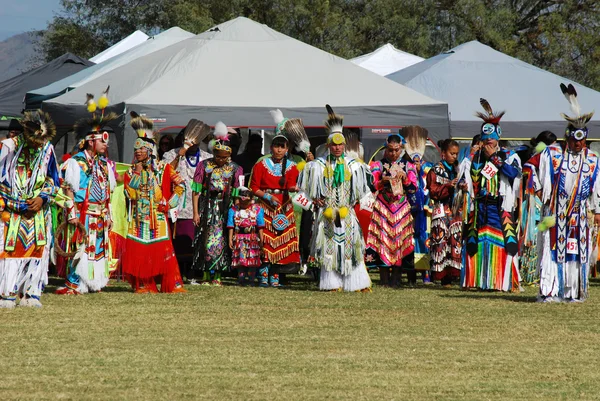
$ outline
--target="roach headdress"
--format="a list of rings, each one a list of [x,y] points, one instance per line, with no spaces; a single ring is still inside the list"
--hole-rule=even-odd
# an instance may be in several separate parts
[[[329,144],[333,143],[338,144],[346,143],[346,140],[343,134],[343,116],[337,115],[333,110],[330,105],[327,104],[326,107],[328,114],[328,118],[324,121],[326,131],[328,135],[327,142]]]
[[[53,139],[56,133],[55,125],[49,115],[41,110],[37,110],[35,111],[25,112],[24,117],[20,122],[23,128],[24,133],[23,134],[27,143],[38,148],[42,146],[47,142]]]
[[[480,118],[484,121],[481,127],[482,140],[493,139],[498,140],[502,137],[502,132],[501,128],[499,124],[501,119],[505,113],[504,111],[498,112],[494,112],[490,104],[486,99],[480,98],[480,103],[486,113],[476,112],[476,116]]]
[[[108,86],[96,103],[93,94],[87,94],[85,104],[88,110],[91,114],[91,118],[84,118],[77,121],[74,126],[74,130],[78,139],[80,139],[79,148],[81,149],[85,146],[85,142],[89,140],[95,140],[100,139],[106,142],[109,140],[109,134],[104,130],[104,126],[119,117],[115,112],[105,113],[105,110],[109,103],[108,94],[110,86]]]
[[[572,83],[567,86],[561,83],[560,87],[563,94],[569,103],[573,117],[569,116],[563,113],[560,114],[568,123],[565,133],[565,137],[571,137],[577,140],[581,140],[587,138],[588,132],[587,124],[595,113],[593,112],[582,114],[577,97],[577,93]]]
[[[146,148],[149,152],[149,156],[157,158],[158,154],[156,146],[156,139],[153,126],[153,121],[147,117],[141,116],[134,111],[130,111],[131,118],[130,125],[136,131],[137,137],[134,145],[134,149]]]

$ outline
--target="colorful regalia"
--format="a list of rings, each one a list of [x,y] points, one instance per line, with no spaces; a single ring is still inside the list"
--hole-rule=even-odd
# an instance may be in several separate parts
[[[169,211],[177,207],[184,190],[182,180],[169,164],[157,162],[156,147],[152,135],[153,122],[132,112],[131,124],[138,135],[134,148],[148,150],[148,158],[141,162],[141,171],[136,168],[139,162],[134,164],[126,173],[124,179],[125,196],[128,202],[128,230],[123,258],[123,273],[130,281],[134,290],[139,293],[148,292],[158,292],[155,279],[160,279],[162,292],[184,292],[182,281],[171,240],[171,234],[168,221]]]
[[[0,149],[0,206],[3,210],[0,225],[0,307],[13,308],[15,304],[17,295],[21,296],[20,306],[41,307],[40,297],[48,278],[47,273],[50,256],[50,247],[53,240],[52,220],[50,210],[50,204],[59,189],[59,172],[53,146],[50,141],[55,134],[55,127],[49,116],[40,110],[26,113],[21,123],[24,128],[24,133],[16,137],[2,141]],[[42,206],[38,211],[34,211],[32,201],[40,202]]]
[[[404,162],[400,159],[392,163],[385,158],[380,161],[375,161],[370,164],[370,168],[377,193],[368,230],[366,257],[367,264],[371,266],[401,266],[403,259],[414,251],[414,242],[413,237],[414,233],[413,218],[411,212],[411,206],[407,197],[407,190],[416,190],[417,182],[417,172],[413,164],[409,162]],[[383,177],[391,176],[395,164],[406,173],[406,177],[402,183],[405,191],[401,194],[395,196],[389,182],[382,181]]]
[[[596,262],[589,257],[596,242],[595,231],[589,221],[588,214],[600,214],[600,181],[598,177],[598,155],[584,146],[580,151],[571,150],[568,146],[564,151],[559,145],[555,144],[548,147],[529,161],[534,178],[536,191],[541,191],[544,206],[542,220],[538,227],[541,233],[540,284],[540,295],[542,300],[549,301],[571,300],[580,301],[586,299],[589,285],[588,279],[590,266]],[[588,130],[586,125],[594,113],[581,114],[575,89],[571,84],[567,87],[561,84],[561,88],[570,103],[574,117],[562,115],[568,122],[566,138],[581,142],[587,138]]]
[[[361,199],[371,193],[368,183],[371,175],[367,165],[358,160],[343,156],[336,157],[330,155],[307,163],[298,180],[299,187],[309,198],[321,200],[325,204],[316,210],[311,247],[311,254],[317,264],[321,269],[320,290],[332,290],[357,291],[369,289],[372,284],[364,262],[365,243],[354,208]],[[338,145],[346,142],[342,134],[343,124],[342,117],[337,115],[327,106],[329,114],[325,127],[329,133],[328,142]]]
[[[221,167],[217,166],[213,158],[199,162],[192,184],[192,190],[200,194],[198,209],[201,220],[196,230],[194,245],[194,258],[192,270],[196,272],[202,272],[205,277],[204,281],[208,281],[207,277],[211,274],[228,270],[231,265],[231,251],[228,246],[227,235],[227,217],[233,196],[240,183],[239,177],[243,176],[243,169],[231,160]]]
[[[110,208],[110,195],[116,184],[115,171],[110,167],[106,158],[100,155],[92,156],[84,150],[71,157],[63,166],[64,177],[63,186],[73,191],[75,198],[73,208],[68,208],[67,213],[71,212],[71,216],[83,222],[87,233],[87,242],[80,258],[75,263],[72,259],[67,262],[67,276],[66,287],[80,293],[86,293],[90,291],[100,291],[108,282],[110,275],[109,256],[109,227],[108,223],[111,219]]]
[[[285,181],[283,186],[279,185],[282,174],[282,161],[275,163],[269,154],[254,166],[251,178],[250,189],[254,192],[258,190],[264,191],[279,200],[281,206],[277,208],[265,202],[261,201],[265,216],[265,227],[263,236],[265,255],[271,265],[279,265],[300,264],[300,259],[297,232],[295,222],[294,209],[289,192],[289,188],[295,188],[299,174],[295,162],[286,159]]]
[[[457,176],[456,166],[449,165],[446,161],[441,161],[430,170],[427,176],[427,185],[432,206],[432,220],[431,224],[430,243],[431,269],[434,275],[434,279],[439,280],[446,278],[445,282],[449,282],[448,278],[460,276],[462,264],[462,220],[460,215],[453,214],[453,204],[455,188],[451,183]]]
[[[185,193],[181,198],[177,209],[177,213],[174,231],[174,247],[177,255],[180,260],[193,253],[192,245],[195,234],[195,227],[193,223],[193,201],[191,184],[192,184],[197,166],[203,160],[207,160],[213,155],[199,148],[199,143],[210,134],[210,126],[196,119],[191,119],[183,132],[184,140],[183,148],[176,148],[165,153],[162,158],[165,163],[169,163],[177,171],[185,186]],[[185,149],[185,154],[180,156],[181,149]]]
[[[110,253],[109,224],[112,220],[110,207],[111,195],[116,185],[115,172],[106,157],[84,149],[88,141],[102,141],[108,144],[109,136],[103,126],[117,118],[115,113],[104,114],[104,110],[108,104],[107,90],[98,101],[101,113],[96,114],[92,95],[88,99],[88,108],[93,111],[91,118],[79,120],[74,127],[75,132],[81,140],[79,144],[80,151],[65,162],[61,168],[64,176],[63,189],[73,194],[73,198],[65,202],[65,220],[76,219],[84,225],[87,234],[86,243],[80,245],[83,249],[67,261],[65,288],[57,289],[56,294],[73,294],[99,291],[108,284],[110,273],[109,261],[113,259]],[[70,246],[75,247],[82,234],[76,227],[70,225],[67,229]]]
[[[542,206],[542,200],[536,195],[535,172],[535,166],[529,161],[523,164],[523,198],[521,208],[520,228],[521,236],[520,244],[521,248],[521,256],[520,260],[521,278],[524,284],[537,284],[539,281],[539,256],[543,250],[540,246],[538,226],[541,220]],[[534,161],[540,158],[533,156]]]
[[[227,227],[233,231],[232,267],[243,267],[258,268],[262,263],[259,230],[265,228],[264,209],[259,204],[253,204],[245,209],[235,205],[230,208],[228,214]]]
[[[514,152],[499,147],[491,157],[487,157],[483,149],[476,152],[471,160],[466,158],[460,166],[465,169],[458,176],[465,179],[472,201],[469,217],[466,244],[466,264],[461,281],[464,288],[476,287],[480,289],[510,291],[519,290],[518,249],[517,227],[513,213],[519,194],[521,175],[521,166],[519,158]],[[488,114],[478,113],[484,121],[482,128],[482,140],[492,139],[499,140],[501,133],[499,122],[504,113],[495,114],[485,99],[481,99],[481,103]]]

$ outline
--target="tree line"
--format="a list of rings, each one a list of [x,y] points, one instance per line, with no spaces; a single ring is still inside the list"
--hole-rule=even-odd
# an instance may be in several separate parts
[[[600,89],[600,2],[593,0],[229,0],[61,0],[61,10],[49,24],[46,30],[37,33],[40,55],[49,61],[67,52],[90,58],[138,29],[152,35],[175,25],[194,33],[200,33],[219,23],[241,16],[245,16],[285,34],[326,51],[345,58],[351,58],[367,53],[388,42],[405,51],[428,58],[470,40],[477,40],[509,55],[596,89]]]

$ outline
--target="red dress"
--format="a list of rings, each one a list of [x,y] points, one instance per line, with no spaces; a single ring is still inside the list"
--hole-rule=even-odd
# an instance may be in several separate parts
[[[271,264],[286,265],[300,263],[300,258],[298,240],[294,215],[294,208],[287,190],[296,186],[299,173],[295,163],[287,159],[284,186],[280,185],[282,167],[281,163],[274,163],[269,155],[257,162],[253,168],[250,189],[255,192],[259,190],[268,192],[279,200],[282,205],[278,208],[274,208],[268,203],[261,200],[261,204],[264,210],[265,226],[263,233],[264,250],[267,258]],[[288,224],[278,224],[283,216],[287,219]],[[281,193],[274,193],[273,190],[277,190]],[[275,228],[273,223],[275,217]]]

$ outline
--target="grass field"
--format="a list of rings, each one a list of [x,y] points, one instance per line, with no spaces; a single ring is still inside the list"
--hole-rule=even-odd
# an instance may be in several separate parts
[[[133,295],[123,283],[114,283],[103,293],[72,297],[44,294],[42,309],[0,310],[0,349],[3,371],[0,381],[0,399],[157,400],[186,399],[241,400],[283,399],[288,400],[360,399],[383,400],[466,399],[547,400],[600,399],[600,282],[591,283],[590,299],[582,304],[535,304],[536,289],[530,288],[519,295],[423,287],[396,290],[375,288],[373,293],[320,293],[307,279],[297,278],[287,289],[277,290],[228,286],[221,288],[188,287],[188,294]]]

